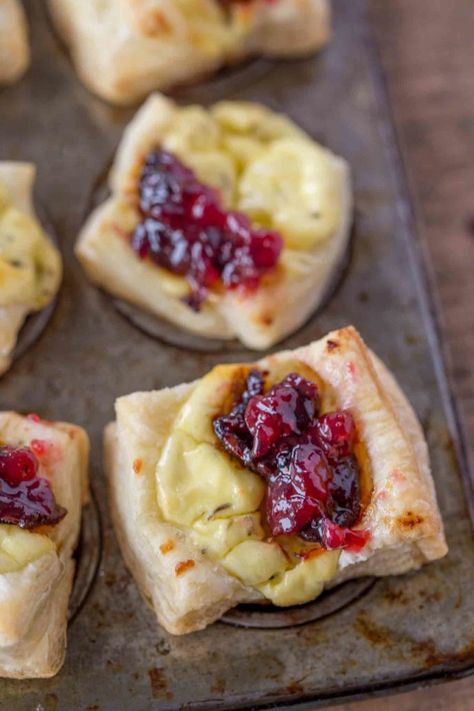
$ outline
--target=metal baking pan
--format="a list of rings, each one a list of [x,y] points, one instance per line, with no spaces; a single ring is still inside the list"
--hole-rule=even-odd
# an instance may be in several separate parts
[[[358,697],[468,674],[474,670],[473,590],[474,545],[457,452],[462,450],[436,337],[416,240],[408,217],[410,209],[399,167],[387,105],[380,82],[378,61],[369,42],[364,0],[335,0],[335,38],[320,57],[287,63],[253,62],[177,94],[179,100],[209,102],[225,97],[258,100],[289,114],[311,134],[348,159],[353,169],[356,198],[355,230],[348,268],[324,309],[281,346],[295,348],[334,328],[352,322],[395,373],[420,416],[430,447],[433,469],[450,548],[448,557],[414,574],[359,583],[329,593],[309,608],[275,613],[242,608],[204,631],[185,637],[171,637],[157,626],[124,566],[110,524],[102,463],[102,428],[113,416],[113,400],[123,393],[172,385],[199,377],[220,360],[233,361],[254,356],[240,347],[215,353],[175,346],[141,331],[118,311],[112,299],[88,284],[72,254],[73,242],[132,110],[111,108],[90,95],[77,81],[68,58],[50,26],[43,3],[28,1],[33,43],[33,66],[23,82],[0,93],[0,158],[34,160],[40,169],[36,196],[49,214],[65,258],[65,278],[56,310],[43,333],[0,382],[0,406],[74,421],[87,428],[92,440],[91,480],[100,513],[100,525],[93,506],[86,510],[66,662],[58,677],[42,681],[0,681],[0,708],[15,711],[115,711],[122,710],[263,708],[273,706],[315,708],[338,699]]]

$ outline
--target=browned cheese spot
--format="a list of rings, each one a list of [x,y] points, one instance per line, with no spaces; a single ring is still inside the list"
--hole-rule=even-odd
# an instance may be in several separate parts
[[[175,547],[175,542],[171,539],[169,539],[159,546],[160,552],[164,555],[168,553],[174,549]]]
[[[411,511],[407,511],[407,512],[398,517],[397,522],[400,527],[405,530],[411,530],[420,525],[425,521],[422,516]]]
[[[142,459],[138,458],[133,461],[133,469],[136,475],[140,474],[142,467],[143,463]]]
[[[188,570],[194,567],[195,565],[195,561],[190,559],[188,560],[179,562],[175,567],[175,572],[176,576],[180,576],[183,574]]]

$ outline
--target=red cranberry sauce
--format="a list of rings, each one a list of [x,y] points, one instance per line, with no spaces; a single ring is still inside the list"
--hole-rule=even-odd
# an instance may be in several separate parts
[[[267,523],[273,536],[296,534],[305,540],[319,542],[325,549],[344,548],[354,551],[360,550],[368,539],[368,532],[351,530],[361,514],[359,468],[354,452],[356,437],[355,424],[350,411],[337,411],[319,415],[320,403],[318,385],[293,372],[264,393],[265,373],[253,369],[249,374],[240,400],[227,415],[215,419],[213,423],[215,434],[228,452],[237,458],[247,467],[263,476],[268,484],[265,508]]]
[[[49,481],[44,478],[38,476],[38,459],[29,447],[21,447],[17,448],[1,445],[0,450],[0,523],[15,524],[22,528],[29,529],[42,525],[54,525],[63,519],[68,511],[57,504]]]
[[[148,257],[161,267],[186,278],[190,286],[190,296],[185,300],[194,310],[198,311],[210,288],[221,286],[227,289],[240,289],[247,292],[258,288],[262,277],[276,266],[283,246],[282,238],[278,233],[253,228],[248,217],[242,213],[224,210],[217,190],[200,183],[193,172],[182,164],[175,156],[158,148],[146,157],[139,181],[139,206],[142,218],[131,236],[131,246],[141,259]]]

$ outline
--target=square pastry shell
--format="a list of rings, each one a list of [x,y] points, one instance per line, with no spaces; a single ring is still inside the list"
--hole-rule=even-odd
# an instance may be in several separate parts
[[[6,188],[11,205],[36,222],[38,222],[33,203],[33,187],[36,174],[36,167],[31,163],[11,161],[0,161],[0,184]],[[0,376],[9,368],[19,332],[28,314],[39,309],[38,306],[22,299],[17,303],[10,303],[2,305],[0,293]],[[51,249],[56,255],[55,273],[48,278],[53,298],[59,287],[62,274],[62,265],[56,248],[51,245]]]
[[[72,557],[79,536],[82,506],[88,501],[88,467],[89,445],[86,433],[79,427],[66,423],[39,421],[10,412],[0,412],[0,442],[17,446],[27,445],[33,440],[45,440],[53,453],[39,473],[51,481],[56,501],[67,509],[68,513],[60,523],[53,527],[48,535],[55,542],[55,549],[50,550],[17,571],[0,574],[0,676],[16,678],[49,677],[55,675],[63,664],[65,654],[68,605],[73,580],[74,564]]]
[[[336,577],[326,584],[331,586],[347,579],[364,575],[381,576],[404,573],[445,555],[447,548],[429,465],[427,446],[415,414],[390,372],[366,346],[354,328],[348,327],[331,333],[322,339],[295,351],[278,353],[257,363],[262,367],[290,359],[300,361],[313,369],[335,396],[337,408],[350,409],[355,419],[360,439],[364,442],[372,475],[372,494],[359,526],[370,531],[370,540],[359,553],[342,550]],[[109,425],[105,433],[106,463],[114,525],[126,563],[132,572],[144,597],[154,609],[159,622],[172,634],[182,634],[203,628],[220,617],[226,610],[242,602],[250,602],[263,598],[257,590],[245,586],[219,564],[208,559],[192,542],[185,529],[160,519],[156,495],[157,463],[173,428],[174,420],[196,386],[197,382],[158,391],[135,393],[118,399],[116,405],[116,422]],[[183,576],[176,576],[176,565],[189,559],[195,563]],[[162,546],[171,539],[174,544],[173,550],[164,554]],[[135,464],[138,460],[141,466],[137,473]]]
[[[178,107],[162,95],[152,95],[141,108],[126,129],[117,152],[110,179],[111,196],[92,212],[81,231],[75,252],[92,281],[112,293],[192,333],[211,338],[228,339],[237,338],[248,347],[258,350],[267,349],[303,324],[323,299],[347,247],[352,219],[352,198],[349,167],[343,159],[325,150],[337,173],[342,215],[335,233],[311,250],[284,248],[276,274],[263,283],[249,298],[242,298],[237,291],[226,291],[222,294],[211,293],[199,312],[195,312],[184,303],[181,295],[174,295],[165,288],[159,268],[148,260],[141,260],[134,253],[125,236],[134,229],[138,221],[136,210],[130,203],[130,197],[136,189],[143,157],[155,147],[177,115]]]
[[[49,7],[55,24],[71,51],[79,76],[90,89],[106,100],[121,104],[134,103],[155,89],[165,90],[177,84],[188,83],[212,73],[224,65],[254,54],[292,56],[317,50],[327,42],[330,32],[330,12],[328,0],[280,0],[270,3],[266,0],[256,0],[224,11],[219,0],[197,0],[178,3],[173,0],[49,0]]]
[[[11,84],[17,81],[24,73],[28,67],[30,60],[30,53],[26,17],[20,0],[1,0],[0,5],[0,84]]]

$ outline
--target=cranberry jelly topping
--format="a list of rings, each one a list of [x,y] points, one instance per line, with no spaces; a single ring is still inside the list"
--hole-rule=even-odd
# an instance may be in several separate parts
[[[266,395],[260,394],[253,396],[249,401],[244,414],[246,426],[253,437],[252,457],[259,460],[263,455],[267,454],[276,443],[284,437],[293,434],[302,434],[308,427],[314,417],[316,404],[317,390],[315,385],[295,374],[290,374],[279,384],[271,389]]]
[[[188,304],[197,311],[205,299],[210,288],[221,286],[227,289],[237,289],[251,291],[257,288],[263,275],[275,267],[284,244],[281,236],[275,232],[253,228],[248,217],[242,213],[226,210],[222,207],[218,191],[199,182],[192,170],[188,169],[174,155],[158,148],[146,157],[139,181],[139,205],[142,219],[131,235],[131,246],[141,259],[148,257],[161,267],[186,278],[190,286],[190,295],[187,299]]]
[[[318,542],[326,549],[343,548],[355,551],[362,549],[368,538],[368,532],[351,529],[360,516],[359,466],[354,453],[356,438],[355,424],[350,412],[341,410],[320,415],[320,403],[317,385],[294,372],[264,393],[264,373],[254,369],[249,374],[240,400],[229,413],[214,420],[214,431],[228,452],[267,480],[267,494],[265,504],[266,520],[273,536],[297,534],[305,540]]]
[[[0,446],[0,523],[13,524],[26,529],[30,529],[40,525],[54,525],[65,517],[67,510],[57,504],[49,481],[42,477],[38,476],[38,459],[29,447],[14,448],[9,446]]]

